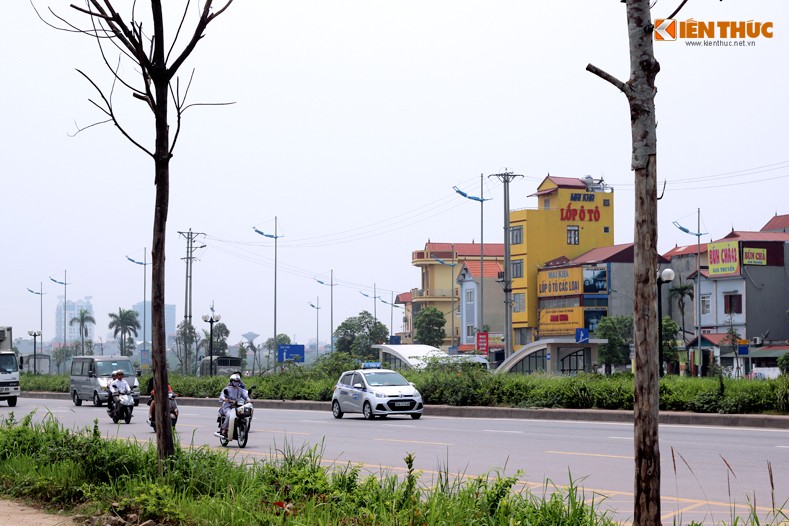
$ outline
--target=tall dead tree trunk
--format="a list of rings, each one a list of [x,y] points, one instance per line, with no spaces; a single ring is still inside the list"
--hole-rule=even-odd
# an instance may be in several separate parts
[[[186,104],[189,82],[182,93],[176,81],[171,85],[180,67],[191,54],[202,37],[208,24],[227,9],[233,0],[223,0],[223,5],[213,11],[213,0],[205,0],[200,10],[193,33],[185,37],[183,49],[178,53],[175,49],[189,11],[189,2],[185,2],[183,15],[176,23],[174,36],[170,42],[166,38],[162,0],[151,0],[150,20],[154,26],[152,35],[143,30],[143,24],[135,11],[136,2],[129,6],[129,23],[113,8],[113,0],[85,0],[85,6],[70,5],[75,10],[90,18],[90,27],[78,31],[96,38],[100,48],[102,58],[114,77],[112,86],[121,85],[131,91],[131,95],[146,104],[154,116],[155,134],[153,149],[145,146],[124,129],[113,105],[113,89],[106,93],[89,76],[78,70],[100,94],[101,101],[90,101],[108,117],[100,123],[113,123],[129,141],[150,156],[154,160],[156,189],[152,244],[152,366],[155,394],[155,417],[157,436],[157,449],[160,461],[174,453],[173,438],[168,416],[166,342],[164,315],[165,285],[165,238],[169,201],[169,163],[179,134],[182,113],[190,106]],[[111,67],[107,55],[107,41],[111,41],[120,52],[121,60],[129,60],[138,76],[133,79],[122,78],[119,67]],[[172,103],[176,118],[175,133],[170,137],[169,109]],[[76,27],[53,13],[71,32]],[[167,59],[175,57],[169,65]]]
[[[634,524],[638,526],[660,525],[660,483],[661,479],[658,424],[658,332],[656,294],[657,288],[657,199],[655,88],[655,79],[660,67],[653,54],[653,26],[651,21],[649,0],[628,0],[626,9],[629,36],[630,78],[626,84],[589,63],[586,69],[614,85],[625,94],[629,104],[631,120],[632,154],[631,167],[635,174],[634,279],[635,393],[634,408],[635,499],[634,504]]]

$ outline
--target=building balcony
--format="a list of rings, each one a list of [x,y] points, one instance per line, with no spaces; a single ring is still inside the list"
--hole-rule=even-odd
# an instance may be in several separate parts
[[[435,288],[431,289],[411,289],[412,299],[413,303],[434,301],[451,300],[453,296],[453,289],[444,289]]]

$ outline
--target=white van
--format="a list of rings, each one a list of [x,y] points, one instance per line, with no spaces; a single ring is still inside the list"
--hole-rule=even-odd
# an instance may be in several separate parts
[[[20,377],[16,354],[12,351],[0,351],[0,400],[5,400],[11,408],[16,406],[18,397],[20,393]]]
[[[92,400],[94,406],[100,406],[108,400],[108,389],[112,379],[112,372],[119,369],[124,371],[125,378],[131,387],[135,406],[139,404],[140,388],[138,378],[141,372],[133,370],[131,361],[128,357],[114,356],[109,357],[99,356],[82,356],[73,358],[71,367],[70,386],[70,394],[75,405],[80,406],[83,400]]]

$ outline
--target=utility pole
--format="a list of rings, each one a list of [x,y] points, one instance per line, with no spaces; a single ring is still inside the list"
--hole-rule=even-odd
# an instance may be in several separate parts
[[[505,168],[505,172],[490,175],[487,177],[497,177],[504,185],[504,240],[505,252],[503,288],[505,296],[505,359],[509,358],[513,353],[513,345],[512,340],[513,336],[512,323],[512,288],[510,246],[509,193],[509,183],[516,178],[524,176],[520,174],[515,174]]]
[[[188,232],[178,231],[179,235],[185,237],[187,242],[185,259],[186,265],[185,296],[184,311],[184,320],[188,326],[192,326],[192,267],[195,251],[206,246],[205,243],[199,246],[195,246],[195,241],[198,236],[205,236],[205,233],[194,233],[190,228]],[[184,342],[186,349],[187,363],[190,355],[190,351],[188,342]],[[189,370],[188,364],[186,369]]]

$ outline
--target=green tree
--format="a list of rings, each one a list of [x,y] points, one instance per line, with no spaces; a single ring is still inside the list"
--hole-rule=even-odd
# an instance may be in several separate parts
[[[435,307],[429,306],[420,310],[414,321],[415,333],[415,340],[422,344],[436,347],[440,347],[446,335],[445,329],[446,321],[444,314]]]
[[[130,336],[137,336],[140,325],[136,311],[119,308],[118,313],[109,313],[110,322],[108,328],[113,330],[113,336],[117,339],[119,335],[120,349],[122,356],[131,356],[126,351],[126,342]]]
[[[632,316],[601,317],[595,332],[596,339],[606,339],[607,343],[598,346],[599,361],[605,365],[605,373],[610,374],[613,366],[621,366],[630,363],[630,346],[633,336],[633,320]]]
[[[240,341],[238,347],[237,356],[241,361],[241,371],[246,370],[247,354],[247,347],[245,341]]]
[[[679,359],[678,348],[676,343],[678,334],[680,329],[676,322],[669,316],[664,316],[662,322],[662,330],[661,334],[663,350],[663,360],[670,366],[667,370],[670,372],[678,372],[678,365]]]
[[[228,347],[227,340],[230,334],[230,332],[225,324],[221,322],[214,323],[213,330],[203,330],[203,337],[198,345],[198,349],[204,350],[204,355],[208,354],[210,347],[209,343],[213,334],[213,343],[212,350],[213,356],[226,356]]]
[[[686,308],[685,298],[694,299],[694,285],[686,283],[684,285],[680,277],[680,283],[676,286],[672,286],[669,291],[670,293],[670,297],[676,299],[678,308],[680,312],[682,320],[682,337],[684,341],[687,341],[686,335],[687,333],[685,325],[685,306]]]
[[[73,326],[74,324],[78,324],[81,338],[81,351],[82,355],[85,355],[85,339],[88,333],[88,324],[95,324],[96,322],[92,315],[86,309],[80,309],[78,316],[74,317],[70,320],[69,325]],[[92,346],[89,354],[93,355]]]
[[[789,375],[789,353],[785,353],[777,359],[777,365],[782,375]]]
[[[178,360],[182,374],[187,375],[194,374],[196,366],[194,357],[199,337],[194,326],[187,320],[183,320],[178,326],[176,330],[175,347],[175,355]]]
[[[61,374],[61,369],[72,356],[79,352],[79,348],[75,342],[74,344],[61,346],[52,350],[51,358],[54,362],[56,367],[57,373]]]
[[[335,334],[337,351],[346,353],[361,360],[377,358],[378,354],[371,346],[385,342],[388,336],[388,328],[382,323],[378,321],[367,311],[363,311],[357,316],[348,318],[337,327]]]

